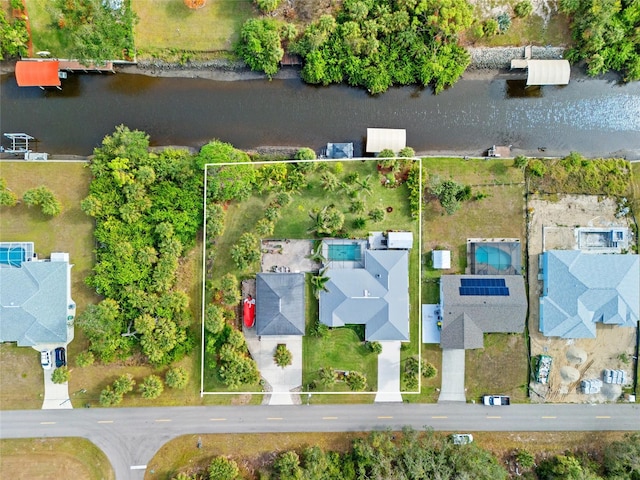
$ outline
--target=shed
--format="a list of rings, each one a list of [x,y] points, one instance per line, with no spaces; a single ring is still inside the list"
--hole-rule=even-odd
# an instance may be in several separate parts
[[[389,232],[388,237],[387,248],[392,249],[411,249],[413,245],[413,236],[412,232]]]
[[[326,156],[332,159],[353,158],[354,148],[353,143],[327,143],[326,152]]]
[[[256,334],[261,335],[304,335],[305,329],[305,277],[303,273],[261,273],[256,276]]]
[[[45,60],[41,61],[17,61],[15,71],[16,80],[19,87],[28,87],[32,86],[41,87],[60,87],[61,83],[59,76],[59,61]]]
[[[433,268],[438,269],[451,269],[451,252],[448,250],[435,250],[432,252],[433,258],[432,256],[433,264]]]
[[[385,149],[389,149],[395,152],[398,152],[406,147],[406,130],[404,129],[367,128],[367,134],[366,153],[378,153]]]
[[[568,85],[570,77],[570,65],[568,60],[527,60],[527,65],[528,75],[526,85]]]

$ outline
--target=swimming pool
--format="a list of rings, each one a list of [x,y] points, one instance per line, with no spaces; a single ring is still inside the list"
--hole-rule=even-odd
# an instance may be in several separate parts
[[[507,252],[499,248],[491,246],[483,246],[477,248],[475,252],[475,260],[476,264],[486,264],[500,271],[509,269],[512,265],[511,259],[511,255]]]
[[[359,244],[328,244],[328,261],[359,261],[361,257],[360,258],[361,249]]]
[[[0,264],[7,265],[15,267],[20,267],[23,261],[25,261],[25,249],[21,247],[0,247]]]

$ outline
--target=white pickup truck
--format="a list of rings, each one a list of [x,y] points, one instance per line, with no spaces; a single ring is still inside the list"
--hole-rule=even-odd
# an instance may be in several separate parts
[[[485,405],[495,406],[510,405],[510,397],[503,395],[486,395],[482,397],[484,406]]]

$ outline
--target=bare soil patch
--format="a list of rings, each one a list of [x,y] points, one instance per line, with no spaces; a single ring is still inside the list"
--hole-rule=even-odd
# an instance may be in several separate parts
[[[529,324],[531,356],[546,354],[553,357],[553,363],[549,377],[549,384],[545,386],[530,382],[531,402],[567,403],[602,402],[617,400],[621,392],[610,388],[603,389],[600,394],[585,395],[579,392],[580,380],[601,378],[603,369],[625,369],[632,379],[631,364],[623,361],[625,356],[630,359],[634,354],[636,330],[632,328],[622,328],[610,325],[596,324],[596,339],[566,339],[543,336],[539,331],[539,298],[542,288],[542,281],[538,279],[539,254],[546,249],[577,249],[573,232],[576,226],[610,227],[615,226],[629,226],[625,218],[615,218],[616,204],[614,199],[588,195],[555,195],[530,195],[527,202],[528,214],[529,296]]]

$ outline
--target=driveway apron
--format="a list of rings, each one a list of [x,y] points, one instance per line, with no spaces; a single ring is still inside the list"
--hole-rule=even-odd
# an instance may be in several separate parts
[[[465,376],[465,349],[442,349],[442,358],[441,377],[442,381],[441,385],[441,389],[438,402],[445,402],[449,401],[462,402],[466,402],[464,382]]]
[[[378,356],[378,391],[375,398],[375,402],[402,402],[402,397],[400,391],[400,353],[401,341],[381,341],[382,351]]]

